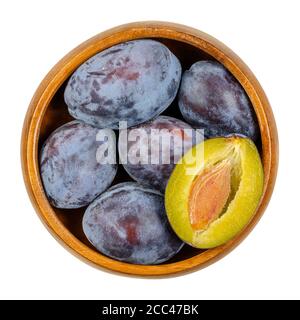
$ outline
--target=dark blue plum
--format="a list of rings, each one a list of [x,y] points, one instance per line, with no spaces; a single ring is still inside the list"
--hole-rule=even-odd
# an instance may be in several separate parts
[[[218,62],[210,61],[199,61],[192,65],[190,69],[184,72],[179,92],[179,108],[185,120],[195,127],[204,129],[206,137],[226,136],[232,134],[241,134],[246,136],[255,141],[259,135],[259,130],[254,110],[243,88],[227,69]]]
[[[102,159],[97,155],[97,151],[101,145],[104,147],[103,143],[114,143],[115,139],[115,135],[113,131],[109,129],[102,130],[102,135],[103,139],[99,139],[99,129],[79,121],[75,120],[60,127],[51,134],[43,145],[40,156],[40,167],[41,175],[45,191],[52,205],[59,208],[78,208],[87,205],[110,186],[115,176],[118,166],[107,159],[106,165]],[[115,146],[110,151],[110,157],[115,157]]]
[[[66,87],[64,95],[70,114],[75,118],[100,128],[109,128],[118,129],[118,121],[127,121],[129,127],[149,120],[158,115],[168,107],[174,99],[178,91],[181,75],[181,66],[179,61],[166,46],[156,41],[144,39],[126,42],[114,46],[99,53],[92,57],[80,66],[71,77]]]
[[[194,145],[202,141],[203,136],[197,135],[190,125],[178,119],[167,116],[160,116],[155,119],[131,128],[127,131],[123,130],[120,131],[118,146],[120,157],[123,163],[124,168],[133,179],[141,184],[154,188],[162,192],[164,192],[166,186],[169,178],[178,160]],[[138,158],[134,157],[138,154]]]
[[[164,198],[159,192],[141,186],[136,183],[130,182],[126,182],[114,186],[98,197],[87,209],[83,218],[83,229],[86,236],[93,246],[102,253],[108,256],[121,261],[137,264],[158,264],[166,261],[171,258],[182,248],[183,244],[171,229],[168,222],[164,206]]]

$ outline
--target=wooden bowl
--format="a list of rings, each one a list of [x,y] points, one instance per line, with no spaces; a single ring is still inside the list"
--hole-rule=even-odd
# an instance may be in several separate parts
[[[203,268],[227,254],[245,238],[260,219],[270,199],[275,182],[278,163],[278,141],[275,121],[268,101],[259,83],[253,74],[241,59],[222,43],[207,34],[191,28],[177,24],[161,22],[140,22],[120,26],[101,33],[80,45],[59,61],[47,75],[38,88],[30,104],[24,123],[21,147],[23,174],[28,193],[39,216],[53,236],[74,254],[95,266],[132,275],[153,276],[168,275]],[[168,46],[171,50],[180,60],[184,70],[197,60],[207,58],[216,60],[223,64],[236,78],[244,88],[252,103],[256,113],[260,128],[261,136],[261,153],[265,175],[264,190],[260,205],[253,219],[244,230],[233,239],[220,247],[208,250],[197,250],[187,246],[169,262],[160,265],[146,266],[125,263],[114,260],[99,253],[89,243],[83,233],[81,223],[84,208],[74,210],[72,214],[67,210],[53,208],[49,203],[43,189],[39,169],[38,155],[41,145],[50,133],[59,126],[71,119],[63,99],[63,91],[69,77],[83,62],[100,51],[119,43],[138,38],[154,38]],[[125,172],[121,169],[116,182],[128,179]],[[171,107],[167,113],[178,118],[179,114],[170,113]]]

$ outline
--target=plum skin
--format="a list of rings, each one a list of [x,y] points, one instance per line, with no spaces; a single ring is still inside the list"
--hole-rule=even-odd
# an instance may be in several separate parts
[[[103,51],[90,58],[77,69],[71,77],[65,89],[64,97],[70,113],[73,117],[100,128],[107,128],[118,129],[118,121],[127,121],[128,127],[147,121],[158,115],[168,107],[174,99],[179,87],[181,76],[181,66],[179,61],[173,53],[163,44],[154,40],[144,39],[125,42],[114,46]]]
[[[164,204],[164,198],[159,192],[139,185],[133,182],[126,182],[115,185],[108,190],[91,203],[84,214],[82,224],[84,232],[87,238],[96,249],[102,253],[112,258],[129,263],[140,264],[158,264],[170,259],[182,248],[183,244],[175,234],[169,225],[165,211]]]
[[[150,141],[150,133],[152,129],[166,130],[174,139],[170,149],[164,151],[164,145],[160,144],[160,156],[159,163],[157,164],[150,163],[149,148],[146,141],[140,145],[142,149],[141,152],[144,156],[141,157],[139,163],[131,163],[129,158],[127,162],[122,164],[127,172],[134,180],[143,185],[149,186],[158,190],[164,192],[166,186],[169,178],[176,163],[183,155],[187,151],[194,145],[200,142],[201,135],[198,138],[190,125],[178,119],[167,116],[160,116],[155,119],[131,128],[127,132],[127,139],[132,131],[146,130],[149,141]],[[125,160],[126,150],[123,150],[124,139],[126,139],[124,130],[121,130],[119,137],[118,146],[120,158]],[[170,151],[170,163],[166,163],[162,162],[164,152]],[[127,140],[129,151],[133,148],[139,147],[136,142],[129,141]],[[185,149],[184,151],[181,147],[183,140]],[[183,130],[190,129],[190,133]],[[173,135],[172,130],[176,130]],[[162,137],[166,136],[164,133]],[[146,162],[148,158],[148,164]]]
[[[255,142],[259,135],[259,130],[255,113],[246,93],[242,87],[229,71],[225,67],[219,63],[214,61],[198,61],[192,65],[190,69],[184,72],[179,92],[179,108],[185,120],[193,126],[204,129],[206,138],[225,136],[232,134],[240,134],[249,137]]]
[[[45,192],[51,204],[55,207],[69,209],[82,207],[87,205],[102,192],[106,190],[111,184],[117,172],[117,165],[113,163],[111,164],[102,164],[96,158],[98,147],[102,145],[103,141],[97,141],[97,135],[100,130],[80,121],[75,120],[65,124],[54,131],[45,142],[40,153],[40,166],[41,176]],[[106,135],[114,139],[114,131],[106,129]]]

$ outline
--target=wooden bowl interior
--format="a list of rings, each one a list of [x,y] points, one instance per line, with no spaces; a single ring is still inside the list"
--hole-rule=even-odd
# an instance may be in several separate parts
[[[63,96],[64,91],[68,78],[57,91],[48,105],[43,117],[41,124],[38,146],[38,152],[40,152],[41,147],[51,132],[63,124],[73,119],[69,114]],[[201,60],[215,60],[215,59],[199,49],[189,44],[175,40],[171,40],[162,38],[155,38],[155,40],[162,42],[178,57],[182,65],[183,71],[189,69],[194,62]],[[68,210],[53,208],[58,218],[69,231],[78,239],[90,248],[97,252],[84,235],[81,223],[84,212],[86,208]],[[173,259],[166,262],[166,264],[184,260],[199,254],[205,250],[196,249],[186,245]],[[182,117],[177,104],[177,99],[175,99],[170,107],[164,112],[162,114],[167,115],[184,120]],[[132,180],[125,171],[122,165],[119,165],[118,172],[113,184],[125,181],[130,181]],[[261,139],[257,143],[258,150],[261,150]]]

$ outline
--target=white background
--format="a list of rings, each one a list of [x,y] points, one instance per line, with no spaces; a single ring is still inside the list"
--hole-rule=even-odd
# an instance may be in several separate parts
[[[92,1],[33,1],[0,1],[0,124],[1,142],[0,176],[0,298],[41,299],[48,298],[81,299],[195,299],[300,298],[300,169],[300,36],[300,11],[297,5],[298,1],[212,1],[182,1],[100,0]],[[181,23],[203,30],[225,43],[239,55],[255,73],[269,97],[277,122],[280,139],[280,168],[276,186],[271,203],[261,221],[245,241],[227,257],[203,270],[181,277],[165,279],[139,279],[109,274],[90,267],[69,253],[55,241],[40,222],[32,207],[24,187],[21,170],[19,151],[22,123],[30,100],[38,84],[53,65],[71,49],[97,33],[120,24],[139,20],[163,20]]]

